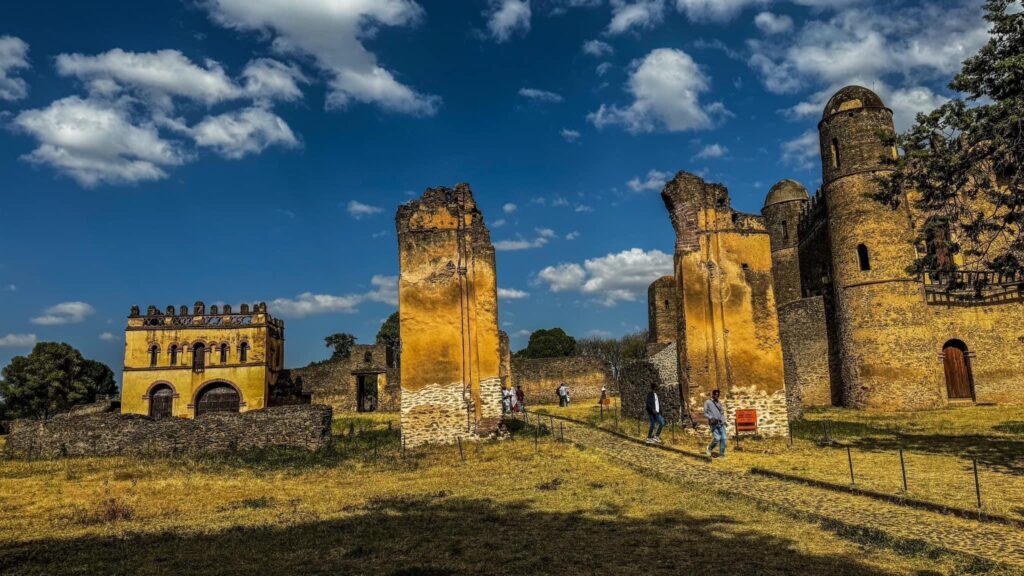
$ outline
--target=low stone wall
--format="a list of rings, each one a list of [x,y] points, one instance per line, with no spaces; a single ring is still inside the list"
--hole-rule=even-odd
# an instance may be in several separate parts
[[[668,421],[680,418],[681,395],[678,380],[676,344],[672,343],[666,346],[659,346],[660,350],[653,354],[646,360],[633,362],[623,368],[620,380],[621,409],[625,416],[635,418],[646,418],[646,399],[653,383],[658,385],[658,396],[662,414]]]
[[[610,367],[603,361],[597,358],[580,356],[576,357],[544,358],[537,359],[512,358],[512,382],[514,387],[522,385],[526,398],[527,405],[550,404],[559,401],[554,391],[562,382],[567,383],[572,401],[595,399],[600,398],[601,387],[605,386],[612,392],[614,382]]]
[[[396,366],[390,368],[386,364],[386,347],[382,345],[356,345],[350,358],[343,360],[318,362],[302,368],[297,368],[289,370],[292,381],[310,396],[313,403],[331,406],[337,412],[355,412],[358,408],[358,375],[378,373],[378,400],[377,411],[386,412],[399,412],[401,403],[400,369]],[[371,355],[370,363],[365,361],[365,355],[368,351]]]
[[[175,418],[153,419],[142,415],[106,413],[62,417],[44,421],[20,420],[12,422],[4,453],[13,458],[52,458],[64,456],[99,456],[188,453],[255,449],[273,447],[299,448],[314,451],[326,446],[330,438],[332,411],[330,407],[319,405],[299,405],[278,407],[242,413],[211,413],[192,419]]]

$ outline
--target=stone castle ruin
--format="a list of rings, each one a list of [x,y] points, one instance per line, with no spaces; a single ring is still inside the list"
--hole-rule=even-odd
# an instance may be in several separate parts
[[[400,267],[399,290],[399,312],[402,349],[401,376],[401,415],[403,438],[408,447],[430,442],[453,443],[458,438],[481,438],[496,432],[501,418],[501,340],[498,327],[497,294],[494,246],[468,184],[461,184],[453,188],[430,188],[420,198],[400,206],[396,216]]]

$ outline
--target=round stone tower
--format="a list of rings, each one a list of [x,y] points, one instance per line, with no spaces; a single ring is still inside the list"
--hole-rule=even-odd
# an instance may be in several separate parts
[[[928,377],[903,363],[893,363],[894,357],[918,356],[930,347],[924,323],[919,282],[906,271],[916,257],[910,218],[906,208],[894,210],[871,197],[878,189],[877,178],[890,170],[885,160],[895,157],[896,150],[883,142],[882,135],[894,133],[892,112],[875,93],[863,87],[850,86],[840,90],[827,103],[819,126],[823,189],[827,206],[839,343],[842,369],[843,403],[849,406],[895,410],[941,405],[941,399],[917,387]]]
[[[773,280],[777,305],[781,306],[801,297],[797,226],[801,212],[808,201],[808,194],[805,188],[796,181],[785,179],[772,186],[766,198],[762,213],[765,219],[770,238],[773,272]]]

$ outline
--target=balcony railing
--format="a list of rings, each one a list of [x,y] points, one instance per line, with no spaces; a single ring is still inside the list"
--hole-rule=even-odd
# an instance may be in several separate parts
[[[926,271],[922,276],[927,304],[959,306],[985,305],[1018,302],[1024,302],[1024,273],[1005,274],[988,271]]]

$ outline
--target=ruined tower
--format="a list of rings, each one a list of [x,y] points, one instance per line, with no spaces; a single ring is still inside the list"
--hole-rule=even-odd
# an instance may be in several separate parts
[[[781,306],[801,297],[797,229],[801,213],[808,201],[807,190],[800,184],[792,180],[785,179],[772,186],[767,196],[762,211],[771,241],[772,265],[776,303]]]
[[[665,276],[653,282],[648,289],[648,315],[649,319],[648,342],[652,344],[669,344],[675,342],[678,336],[678,295],[674,276]]]
[[[402,386],[401,415],[403,436],[408,447],[430,442],[450,443],[459,438],[483,437],[495,432],[501,416],[500,342],[498,327],[495,253],[486,226],[468,185],[462,183],[454,188],[429,188],[420,199],[401,205],[396,216],[400,260],[399,307],[402,350],[401,377]]]
[[[731,420],[737,409],[757,409],[759,431],[767,435],[785,434],[787,430],[787,403],[782,355],[772,278],[772,262],[769,235],[762,217],[733,211],[726,188],[718,184],[709,184],[693,174],[681,172],[663,188],[662,195],[676,233],[675,274],[680,302],[680,327],[677,345],[682,393],[691,414],[699,415],[704,401],[715,388],[721,390]]]

